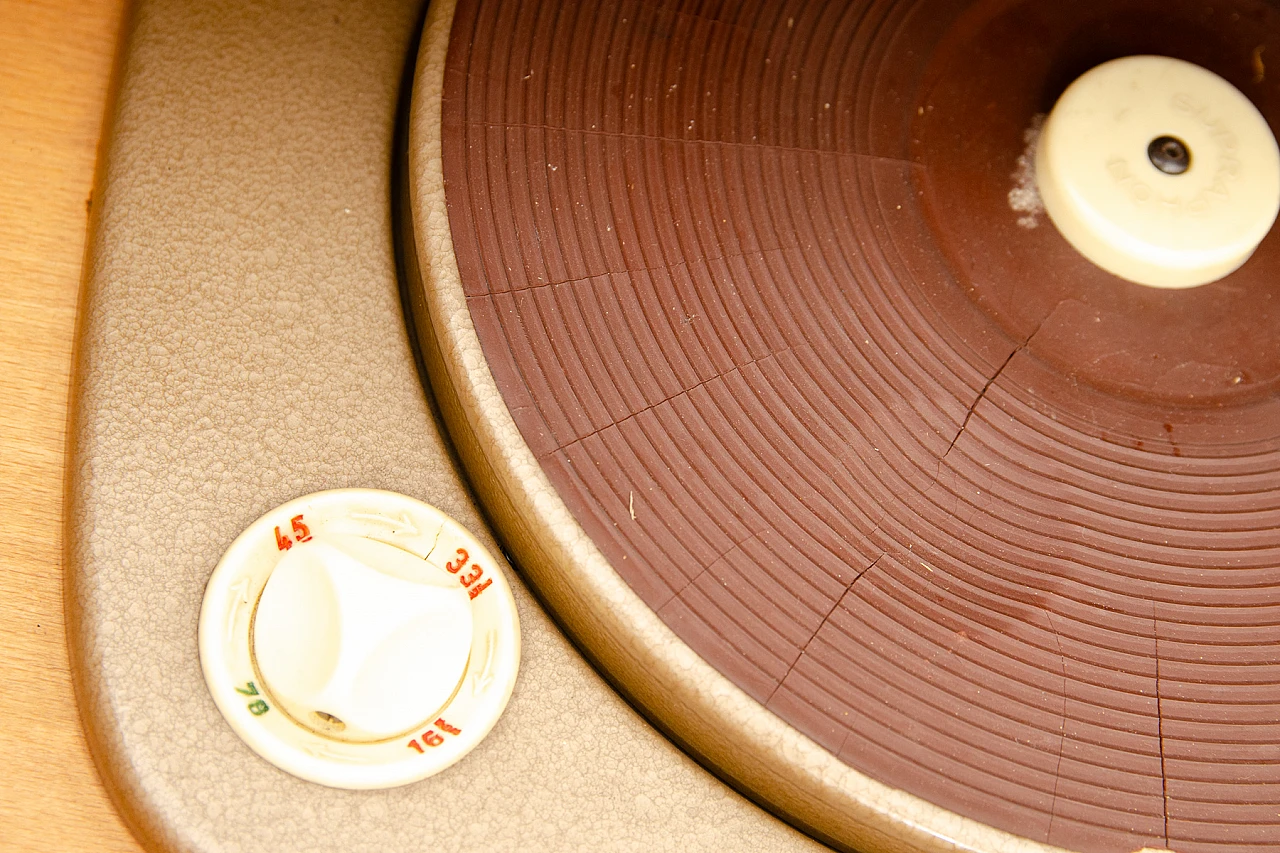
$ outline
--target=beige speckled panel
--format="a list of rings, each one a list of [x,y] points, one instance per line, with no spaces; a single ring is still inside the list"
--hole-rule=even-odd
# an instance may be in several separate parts
[[[294,779],[258,758],[231,733],[206,692],[197,657],[196,625],[205,580],[232,539],[263,511],[301,493],[350,485],[398,490],[436,504],[492,542],[442,443],[415,372],[394,276],[389,202],[393,115],[406,52],[417,40],[420,9],[409,3],[229,3],[143,2],[136,13],[105,171],[81,332],[70,479],[68,611],[81,708],[102,774],[133,830],[153,849],[190,851],[605,850],[806,850],[817,845],[731,792],[649,727],[588,667],[516,581],[524,641],[523,669],[507,712],[487,741],[452,770],[422,783],[383,792],[335,791]]]

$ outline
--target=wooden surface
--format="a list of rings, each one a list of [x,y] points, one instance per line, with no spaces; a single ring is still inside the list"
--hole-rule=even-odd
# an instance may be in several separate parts
[[[0,527],[8,534],[0,553],[0,721],[0,850],[140,851],[112,807],[88,754],[71,686],[62,607],[62,529],[64,450],[72,345],[92,180],[124,0],[0,0]]]

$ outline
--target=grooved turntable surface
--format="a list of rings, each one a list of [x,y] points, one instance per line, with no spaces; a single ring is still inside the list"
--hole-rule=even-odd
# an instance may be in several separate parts
[[[1153,291],[1112,278],[1079,258],[1045,219],[1008,203],[1036,119],[1076,75],[1109,58],[1143,52],[1177,55],[1231,79],[1271,119],[1280,106],[1263,64],[1280,19],[1270,4],[937,2],[463,2],[456,11],[445,73],[442,153],[452,237],[469,310],[492,374],[523,437],[578,522],[629,585],[693,649],[759,702],[853,768],[960,814],[1034,840],[1090,852],[1166,846],[1182,851],[1273,846],[1280,831],[1280,402],[1280,315],[1273,272],[1280,258],[1274,234],[1237,274],[1193,292]]]

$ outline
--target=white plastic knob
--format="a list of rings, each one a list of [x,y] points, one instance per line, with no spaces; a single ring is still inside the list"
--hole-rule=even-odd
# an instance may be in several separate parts
[[[330,534],[329,541],[317,539],[284,555],[267,581],[254,618],[253,647],[265,687],[296,720],[342,740],[379,740],[405,733],[435,716],[459,685],[466,666],[472,639],[472,617],[466,590],[446,574],[431,570],[422,560],[401,549],[370,539]]]
[[[1280,208],[1280,150],[1265,119],[1241,92],[1222,78],[1198,66],[1168,57],[1134,56],[1107,62],[1082,75],[1064,92],[1043,126],[1036,153],[1036,180],[1047,214],[1066,239],[1091,262],[1124,279],[1159,288],[1188,288],[1215,281],[1243,265],[1270,230]],[[1147,151],[1153,140],[1173,136],[1190,152],[1189,168],[1176,175],[1156,167]]]
[[[350,489],[315,493],[286,503],[254,522],[230,545],[207,583],[199,627],[200,660],[212,697],[232,729],[260,756],[298,777],[333,787],[368,789],[406,784],[437,773],[462,758],[491,731],[512,693],[520,658],[519,628],[513,595],[494,556],[465,529],[433,507],[403,495],[374,490]]]

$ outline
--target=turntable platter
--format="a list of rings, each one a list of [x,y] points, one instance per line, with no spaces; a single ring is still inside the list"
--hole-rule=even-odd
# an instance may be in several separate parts
[[[1280,674],[1274,630],[1280,619],[1280,321],[1274,277],[1280,245],[1273,233],[1239,272],[1194,291],[1156,291],[1115,278],[1080,258],[1046,220],[1008,202],[1038,120],[1072,79],[1103,60],[1144,52],[1176,56],[1218,72],[1251,97],[1275,130],[1280,104],[1261,59],[1280,47],[1280,14],[1268,3],[1078,2],[655,3],[603,0],[573,4],[465,1],[434,6],[419,61],[409,155],[412,217],[423,286],[411,293],[428,366],[453,436],[501,536],[552,610],[607,676],[662,727],[760,802],[842,844],[923,849],[1219,850],[1268,847],[1280,832]]]

